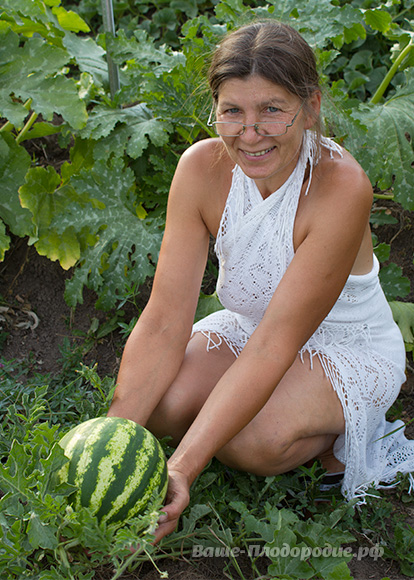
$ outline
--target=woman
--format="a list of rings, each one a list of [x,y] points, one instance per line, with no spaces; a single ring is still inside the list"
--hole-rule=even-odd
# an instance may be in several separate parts
[[[220,137],[197,142],[182,155],[173,180],[168,205],[166,227],[151,297],[125,347],[117,387],[109,415],[126,417],[148,427],[157,437],[171,436],[176,449],[169,461],[170,484],[165,514],[160,520],[156,541],[173,530],[189,499],[190,485],[213,456],[232,468],[268,476],[283,473],[318,457],[328,472],[344,472],[342,491],[347,498],[361,495],[370,484],[393,480],[398,471],[414,470],[414,447],[399,433],[380,439],[396,427],[385,423],[385,413],[395,399],[404,380],[405,354],[403,341],[378,282],[378,262],[373,255],[369,221],[373,193],[368,178],[351,155],[331,141],[321,137],[318,129],[321,97],[313,52],[299,34],[288,26],[268,21],[249,25],[230,34],[216,50],[208,76],[214,103],[210,122]],[[210,234],[215,237],[219,265],[218,294],[225,308],[192,326],[207,258]]]

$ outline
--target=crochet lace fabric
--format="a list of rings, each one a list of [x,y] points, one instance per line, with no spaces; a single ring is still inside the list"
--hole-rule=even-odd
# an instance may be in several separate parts
[[[335,456],[346,465],[342,491],[347,500],[358,496],[362,502],[369,487],[393,482],[399,472],[405,473],[414,471],[414,441],[406,440],[401,420],[391,424],[385,420],[385,413],[397,397],[405,377],[405,351],[403,341],[378,280],[379,263],[374,255],[372,272],[364,275],[350,275],[339,298],[329,314],[299,353],[308,352],[311,358],[318,357],[342,404],[346,423],[346,433],[337,438],[334,449]],[[223,340],[237,357],[261,319],[277,286],[294,256],[293,227],[306,167],[312,169],[318,160],[314,134],[306,131],[298,164],[286,182],[273,194],[263,199],[254,181],[243,174],[239,166],[234,167],[232,184],[223,213],[215,247],[219,262],[217,292],[224,309],[208,316],[194,325],[193,332],[202,332],[208,339],[207,349],[219,348]],[[331,155],[342,155],[342,149],[329,139],[322,139],[322,147],[329,149]]]

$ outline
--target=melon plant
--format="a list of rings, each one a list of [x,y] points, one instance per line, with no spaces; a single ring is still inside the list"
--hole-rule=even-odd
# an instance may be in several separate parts
[[[69,461],[59,472],[59,479],[78,487],[70,499],[75,510],[83,506],[89,508],[101,523],[123,523],[132,517],[140,514],[153,504],[159,506],[165,497],[168,481],[166,459],[159,441],[145,428],[128,419],[113,417],[99,417],[84,422],[73,428],[59,441]]]

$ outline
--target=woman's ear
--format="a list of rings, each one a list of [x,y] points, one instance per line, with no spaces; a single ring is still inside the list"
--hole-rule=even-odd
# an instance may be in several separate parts
[[[321,91],[316,90],[306,102],[306,109],[305,109],[307,116],[305,123],[305,129],[309,129],[313,127],[319,116],[321,107]]]

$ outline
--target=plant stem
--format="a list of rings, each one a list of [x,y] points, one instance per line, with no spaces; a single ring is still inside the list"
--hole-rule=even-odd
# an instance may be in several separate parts
[[[371,104],[378,104],[389,84],[403,61],[407,56],[412,48],[414,47],[413,38],[411,38],[408,44],[401,52],[395,61],[380,85],[371,100]]]
[[[23,141],[24,141],[27,134],[32,126],[36,120],[38,116],[37,112],[32,112],[32,113],[29,119],[24,126],[16,138],[16,143],[19,144]]]
[[[61,546],[57,547],[57,552],[60,558],[60,561],[65,570],[68,574],[68,580],[75,580],[72,574],[71,573],[70,566],[65,549]]]
[[[386,195],[388,194],[377,194],[373,193],[375,194],[373,195],[375,199],[393,200],[394,199],[394,195],[392,194]]]
[[[101,0],[104,27],[106,39],[106,43],[107,43],[109,35],[115,36],[115,27],[112,0]],[[118,66],[114,63],[110,54],[106,46],[106,57],[108,69],[108,74],[110,87],[111,99],[113,100],[116,93],[120,88],[120,83]]]
[[[207,124],[203,121],[195,114],[193,113],[191,117],[197,124],[199,124],[206,133],[211,136],[214,137],[215,135],[211,128],[207,126]]]
[[[3,132],[10,132],[13,130],[14,126],[10,121],[7,121],[0,129],[0,133]]]
[[[143,551],[147,553],[145,549],[141,548],[139,548],[127,558],[126,558],[121,566],[115,573],[111,580],[117,580],[133,562],[138,556],[140,556]]]

